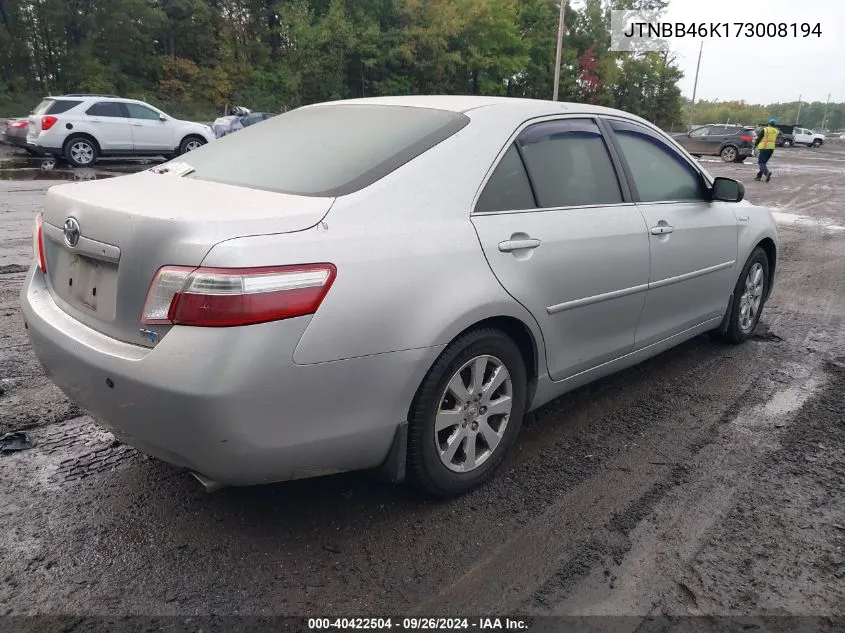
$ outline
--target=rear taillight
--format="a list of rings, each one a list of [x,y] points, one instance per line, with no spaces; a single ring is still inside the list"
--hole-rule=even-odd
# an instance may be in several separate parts
[[[158,270],[150,286],[141,318],[143,324],[167,324],[214,327],[240,326],[285,319],[315,313],[336,277],[336,268],[331,264],[302,265],[256,268],[198,268],[166,266]]]
[[[42,117],[42,122],[41,127],[42,131],[47,131],[58,121],[57,117],[49,115]]]
[[[740,135],[740,140],[746,142],[751,142],[753,139],[753,137],[745,135],[741,136]]]
[[[35,224],[33,232],[33,251],[34,257],[42,273],[46,273],[47,269],[43,238],[43,216],[39,213],[35,219]]]
[[[8,126],[11,128],[22,128],[27,127],[28,123],[27,121],[17,121],[12,123]]]

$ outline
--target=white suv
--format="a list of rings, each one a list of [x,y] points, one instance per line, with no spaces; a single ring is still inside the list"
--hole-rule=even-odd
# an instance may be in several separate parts
[[[59,97],[48,97],[39,104],[29,118],[27,145],[37,153],[65,159],[76,167],[91,167],[100,156],[171,156],[190,151],[214,139],[212,129],[206,125],[174,119],[151,105],[140,101],[109,96],[72,94]]]

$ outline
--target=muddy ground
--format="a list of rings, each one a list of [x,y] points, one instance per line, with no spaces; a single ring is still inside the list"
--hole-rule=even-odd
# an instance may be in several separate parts
[[[100,429],[46,380],[28,344],[18,306],[18,292],[31,256],[30,227],[45,190],[56,181],[37,176],[17,178],[0,164],[0,430],[28,429],[39,442],[34,449],[0,458],[0,615],[377,615],[627,615],[624,630],[637,630],[646,615],[826,616],[815,630],[841,630],[845,611],[845,142],[828,147],[776,151],[771,184],[753,182],[754,166],[706,162],[708,171],[744,180],[749,201],[779,209],[781,244],[777,286],[753,341],[737,348],[698,338],[641,365],[559,399],[531,416],[512,455],[493,483],[461,499],[438,504],[362,473],[207,494],[189,474],[138,454]],[[65,631],[84,627],[78,620],[68,620]]]

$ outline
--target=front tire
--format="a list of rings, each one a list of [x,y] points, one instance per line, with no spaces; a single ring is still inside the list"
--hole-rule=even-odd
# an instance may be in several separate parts
[[[738,151],[736,147],[732,146],[726,146],[721,150],[720,155],[723,161],[728,163],[735,162],[738,156]]]
[[[820,139],[816,139],[812,142],[811,146],[816,148],[820,147],[823,143]]]
[[[91,138],[84,136],[72,136],[65,141],[64,150],[64,158],[74,167],[91,167],[96,163],[99,153],[99,149],[96,143]]]
[[[205,145],[207,141],[203,138],[195,135],[191,135],[182,140],[179,147],[179,155],[184,154]]]
[[[515,343],[498,329],[479,329],[463,334],[448,346],[430,369],[419,388],[412,404],[409,417],[408,471],[409,481],[426,494],[440,498],[448,498],[466,493],[489,479],[515,441],[525,412],[527,393],[527,375],[523,357]]]
[[[765,251],[758,246],[752,253],[743,268],[734,290],[733,300],[727,329],[721,337],[727,342],[735,344],[743,343],[751,337],[760,317],[767,297],[770,265]]]

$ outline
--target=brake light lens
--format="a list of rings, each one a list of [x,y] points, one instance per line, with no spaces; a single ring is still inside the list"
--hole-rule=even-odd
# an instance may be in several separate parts
[[[42,273],[46,273],[47,270],[43,239],[43,216],[39,213],[35,219],[35,224],[33,232],[33,251],[34,257]]]
[[[740,140],[746,142],[750,142],[753,140],[753,136],[743,135],[741,137],[740,135]]]
[[[315,313],[336,278],[336,267],[331,264],[302,265],[256,268],[200,268],[165,266],[158,270],[150,286],[141,318],[142,324],[167,324],[212,327],[231,327],[275,321]]]
[[[22,128],[27,127],[28,123],[27,121],[17,121],[12,123],[8,126],[11,128]]]
[[[42,126],[41,124],[42,131],[46,131],[52,128],[54,124],[58,121],[57,117],[49,115],[42,117]]]

